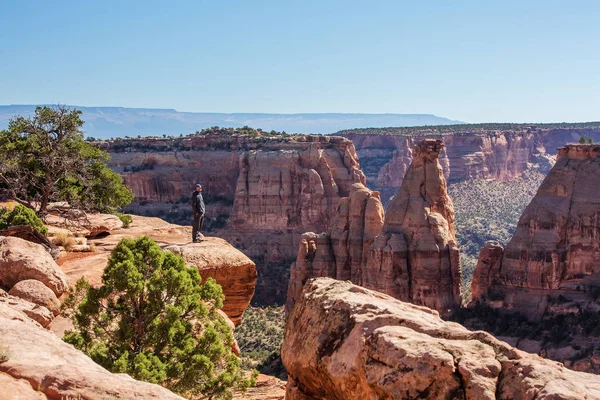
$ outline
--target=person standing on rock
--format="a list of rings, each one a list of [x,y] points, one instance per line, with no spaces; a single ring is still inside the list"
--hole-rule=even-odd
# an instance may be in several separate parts
[[[202,195],[202,187],[199,183],[195,185],[195,190],[192,195],[191,204],[193,212],[193,220],[192,239],[195,244],[201,241],[203,236],[201,233],[205,211],[205,207]]]

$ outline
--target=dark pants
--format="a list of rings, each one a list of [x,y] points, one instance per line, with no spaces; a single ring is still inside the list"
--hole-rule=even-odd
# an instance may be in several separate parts
[[[204,216],[200,214],[195,213],[193,219],[193,224],[192,237],[193,241],[199,241],[200,239],[200,233],[202,229]]]

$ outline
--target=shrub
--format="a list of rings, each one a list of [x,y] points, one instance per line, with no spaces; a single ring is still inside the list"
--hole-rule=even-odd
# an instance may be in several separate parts
[[[93,289],[82,277],[65,303],[64,310],[73,312],[74,330],[67,333],[63,339],[87,354],[100,365],[116,373],[126,373],[137,379],[160,384],[184,396],[205,396],[209,398],[230,397],[230,387],[246,387],[255,381],[255,375],[250,379],[245,378],[238,359],[232,352],[233,335],[225,320],[216,312],[223,304],[224,295],[220,286],[211,277],[202,285],[197,269],[187,267],[181,256],[163,251],[151,238],[143,237],[136,240],[124,239],[115,247],[102,276],[102,286]]]
[[[76,243],[76,242],[75,238],[71,236],[66,233],[57,233],[52,239],[53,244],[57,245],[58,246],[62,246],[67,252],[71,250]]]
[[[0,230],[6,230],[9,226],[24,225],[29,225],[43,235],[47,235],[48,231],[43,222],[36,214],[33,210],[18,203],[12,211],[4,208],[0,208]]]
[[[128,228],[133,221],[132,216],[128,214],[118,212],[114,214],[121,220],[123,224],[123,228]]]

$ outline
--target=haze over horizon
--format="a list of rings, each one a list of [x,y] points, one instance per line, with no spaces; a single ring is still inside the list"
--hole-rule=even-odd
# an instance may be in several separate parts
[[[600,35],[597,19],[600,3],[589,1],[503,2],[491,5],[469,0],[443,4],[384,1],[371,4],[356,1],[256,2],[196,2],[185,0],[174,5],[156,1],[86,3],[67,1],[4,4],[0,19],[5,34],[0,44],[0,104],[72,104],[80,106],[173,109],[183,112],[293,114],[430,114],[464,122],[579,122],[600,120],[600,81],[596,67],[600,62],[600,54],[595,51]]]

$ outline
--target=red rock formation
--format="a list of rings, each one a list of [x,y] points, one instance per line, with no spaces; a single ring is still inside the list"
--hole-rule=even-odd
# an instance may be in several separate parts
[[[472,285],[473,299],[478,300],[489,290],[504,298],[503,307],[520,311],[534,318],[540,318],[546,310],[548,296],[564,295],[568,300],[585,301],[585,288],[600,283],[600,145],[568,145],[558,150],[557,162],[543,182],[537,193],[520,218],[515,234],[503,251],[496,246],[487,245],[481,252]]]
[[[344,282],[323,278],[308,281],[288,321],[281,353],[283,362],[289,374],[286,395],[287,400],[336,399],[411,399],[419,398],[442,399],[498,399],[502,400],[523,399],[600,399],[600,377],[569,370],[562,365],[518,350],[482,331],[472,332],[457,324],[443,321],[433,310],[396,300],[386,295]]]
[[[183,198],[181,209],[184,213],[194,184],[199,181],[203,186],[207,208],[207,217],[215,219],[219,214],[226,222],[224,227],[217,230],[216,235],[224,238],[256,261],[262,279],[271,278],[267,285],[259,281],[256,295],[266,303],[285,299],[287,283],[280,274],[272,278],[265,265],[286,264],[295,257],[301,233],[307,231],[323,231],[329,228],[339,199],[349,195],[353,183],[365,183],[365,178],[359,167],[354,147],[348,139],[331,136],[316,136],[266,137],[251,138],[247,136],[208,135],[176,140],[145,140],[113,143],[109,149],[112,157],[110,167],[123,175],[125,182],[134,192],[137,202],[130,207],[133,213],[164,207],[165,213],[177,201]]]
[[[221,286],[225,295],[225,299],[222,311],[230,318],[234,325],[240,325],[243,313],[250,303],[254,293],[257,276],[255,264],[247,257],[224,240],[212,238],[201,242],[193,244],[168,246],[164,249],[181,255],[188,265],[197,267],[204,283],[208,278],[214,278]]]
[[[309,232],[302,235],[296,262],[291,267],[286,308],[289,312],[302,291],[302,287],[307,278],[318,277],[330,277],[342,280],[350,280],[355,283],[362,284],[365,279],[364,268],[366,264],[371,245],[382,229],[384,218],[384,212],[378,192],[373,192],[361,184],[354,184],[349,197],[342,198],[338,204],[337,211],[333,219],[331,230],[329,234],[317,234]]]
[[[442,139],[446,146],[446,154],[442,153],[440,159],[446,179],[457,180],[485,178],[486,179],[507,180],[519,175],[528,168],[528,164],[542,157],[549,157],[547,149],[552,150],[571,141],[577,141],[581,135],[600,141],[600,128],[543,128],[516,126],[512,129],[494,130],[473,126],[472,131],[457,130],[453,133],[450,128],[444,128],[444,133],[436,133],[430,127],[414,128],[404,128],[413,131],[400,134],[391,134],[387,132],[367,134],[361,134],[349,132],[340,134],[353,141],[360,159],[361,165],[367,176],[367,183],[370,188],[381,191],[383,200],[386,205],[389,198],[401,184],[404,174],[407,170],[412,158],[411,148],[424,137]]]
[[[452,202],[446,193],[446,182],[438,158],[444,144],[439,140],[427,139],[415,146],[413,160],[398,192],[388,207],[382,232],[376,239],[372,247],[366,269],[364,286],[381,291],[401,300],[408,301],[444,312],[459,307],[461,302],[460,294],[461,274],[459,259],[459,250],[457,246],[453,227],[454,215]]]
[[[203,280],[212,277],[222,286],[225,297],[223,310],[236,325],[240,323],[242,315],[252,298],[257,277],[255,264],[241,252],[222,239],[208,236],[200,243],[191,243],[191,227],[186,227],[170,224],[158,218],[134,216],[129,228],[112,231],[111,235],[101,238],[90,239],[90,243],[96,247],[96,252],[76,254],[68,253],[61,256],[57,261],[70,280],[74,282],[83,276],[93,285],[101,285],[101,277],[111,252],[121,239],[135,237],[148,236],[157,242],[162,248],[182,255],[188,265],[197,267]]]
[[[446,192],[446,184],[438,158],[443,149],[443,143],[438,140],[428,139],[415,146],[413,161],[398,192],[389,206],[383,221],[383,209],[377,192],[372,192],[361,185],[356,185],[349,198],[345,198],[340,201],[330,234],[319,235],[308,233],[303,235],[296,262],[292,267],[286,307],[289,312],[301,292],[303,283],[309,278],[325,276],[343,280],[349,280],[356,284],[388,294],[399,299],[430,307],[445,313],[460,306],[460,294],[461,276],[458,250],[453,229],[454,213],[452,203]]]
[[[0,237],[0,287],[8,291],[18,282],[31,279],[39,281],[51,290],[56,296],[60,296],[67,291],[68,286],[68,282],[66,277],[52,257],[45,249],[42,245],[30,242],[26,240],[15,237]]]

